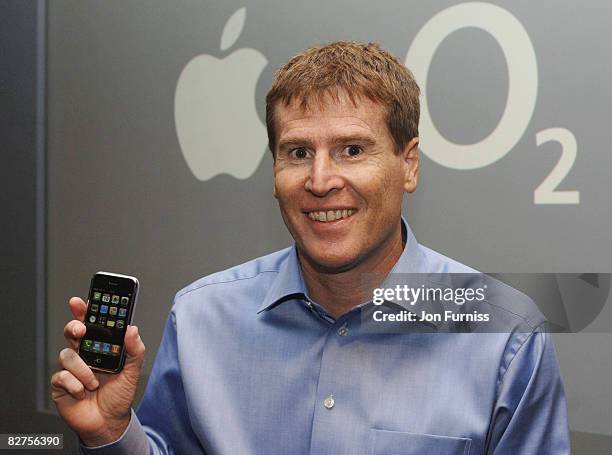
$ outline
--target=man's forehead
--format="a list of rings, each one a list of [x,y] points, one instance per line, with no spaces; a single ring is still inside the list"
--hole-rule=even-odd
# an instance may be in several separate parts
[[[337,97],[328,96],[324,97],[312,97],[305,102],[300,98],[293,98],[289,104],[280,103],[276,110],[276,118],[281,133],[288,128],[311,125],[321,122],[330,123],[344,123],[371,129],[377,129],[385,121],[384,110],[382,106],[363,96],[356,96],[352,99],[345,94],[341,94]]]

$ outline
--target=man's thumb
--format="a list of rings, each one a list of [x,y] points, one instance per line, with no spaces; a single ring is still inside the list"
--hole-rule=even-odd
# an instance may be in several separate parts
[[[126,331],[124,342],[126,353],[126,358],[124,368],[124,372],[136,379],[138,378],[144,359],[145,350],[145,346],[139,334],[138,327],[136,326],[129,325]]]

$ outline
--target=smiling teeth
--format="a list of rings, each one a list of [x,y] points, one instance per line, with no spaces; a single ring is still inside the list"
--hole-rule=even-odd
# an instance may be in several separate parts
[[[309,212],[308,215],[312,220],[324,222],[332,221],[337,220],[343,218],[347,218],[354,214],[357,210],[349,209],[345,209],[343,210],[337,210]]]

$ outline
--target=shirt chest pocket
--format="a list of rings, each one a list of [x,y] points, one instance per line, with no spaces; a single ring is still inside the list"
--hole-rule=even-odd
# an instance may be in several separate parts
[[[424,454],[431,455],[466,455],[470,454],[471,439],[467,438],[460,438],[434,435],[370,429],[372,442],[370,455],[420,455]]]

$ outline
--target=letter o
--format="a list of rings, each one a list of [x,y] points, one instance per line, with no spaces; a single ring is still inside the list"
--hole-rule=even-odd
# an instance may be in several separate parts
[[[538,87],[538,72],[535,51],[525,28],[511,13],[501,7],[486,3],[470,2],[450,7],[432,17],[417,34],[407,54],[405,62],[406,66],[411,69],[424,94],[427,93],[427,76],[432,58],[439,45],[451,33],[465,27],[474,27],[479,28],[491,34],[501,47],[507,63],[508,71],[508,93],[506,105],[502,116],[496,128],[482,141],[467,145],[453,143],[442,136],[433,123],[426,101],[421,107],[421,138],[425,146],[422,150],[430,159],[443,166],[454,169],[477,169],[492,164],[507,154],[521,138],[531,119],[535,106]]]

